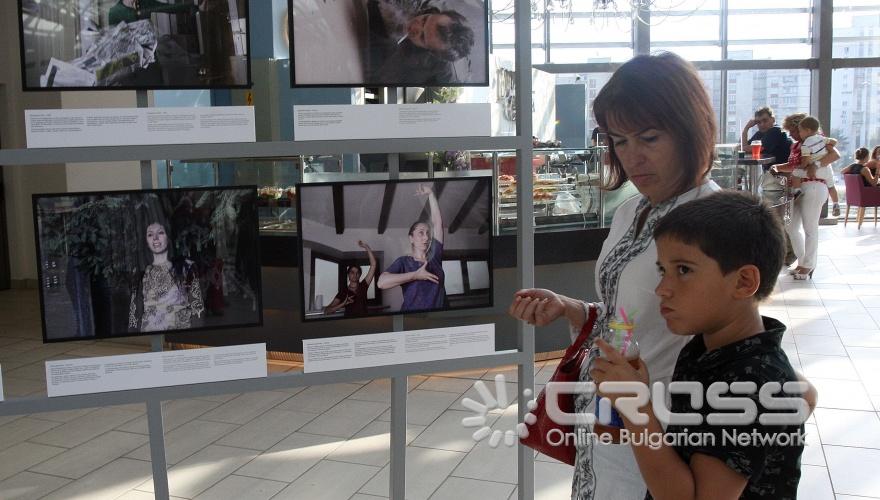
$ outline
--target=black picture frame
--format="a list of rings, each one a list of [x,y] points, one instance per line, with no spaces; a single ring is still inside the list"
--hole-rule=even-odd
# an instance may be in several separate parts
[[[159,334],[184,333],[263,326],[262,278],[260,260],[259,216],[257,205],[257,186],[253,185],[234,186],[57,193],[41,193],[32,195],[32,201],[37,268],[40,292],[40,315],[44,343],[116,338]],[[144,248],[136,240],[141,237],[136,229],[144,229],[149,218],[158,214],[162,216],[166,226],[185,230],[169,241],[169,245],[180,243],[187,248],[192,248],[194,240],[202,245],[205,227],[214,229],[211,219],[179,221],[180,217],[193,216],[199,208],[178,211],[180,205],[169,213],[168,208],[174,200],[181,202],[188,196],[206,192],[215,192],[219,195],[235,191],[242,192],[241,204],[237,211],[235,266],[241,265],[245,270],[233,284],[243,295],[239,302],[251,301],[253,310],[245,320],[224,322],[215,320],[207,324],[187,328],[165,329],[145,332],[110,328],[110,332],[99,329],[97,325],[120,325],[129,321],[130,304],[135,302],[133,291],[141,283],[133,283],[132,276],[142,276],[140,267],[120,266],[112,259],[143,262]],[[116,283],[102,288],[109,289],[111,306],[104,300],[100,307],[110,307],[111,311],[99,319],[93,291],[97,266],[85,272],[79,266],[84,260],[69,249],[74,245],[68,239],[71,234],[84,234],[76,224],[62,221],[63,234],[55,237],[55,243],[45,236],[40,223],[51,224],[44,219],[58,214],[44,214],[40,202],[62,203],[64,199],[79,198],[94,202],[104,202],[100,209],[107,207],[120,211],[111,217],[125,217],[124,210],[129,209],[135,230],[127,233],[122,229],[122,240],[138,245],[132,253],[118,252],[118,248],[111,251],[111,265],[124,269],[129,275],[117,279],[128,281],[123,285]],[[226,265],[220,260],[215,246],[213,254],[198,255],[199,260],[179,256],[176,262],[186,261],[191,273],[205,281],[205,290],[200,290],[206,318],[209,312],[225,319],[231,317],[224,314],[223,308],[241,304],[226,303],[221,284],[219,312],[209,303],[211,279],[205,277],[219,268],[221,283],[227,276],[222,268]],[[72,334],[62,335],[50,330],[47,308],[49,289],[64,287],[68,291],[51,292],[57,295],[52,303],[52,311],[62,310],[65,299],[71,302]],[[120,237],[119,230],[112,234],[105,234],[99,229],[92,240],[81,236],[79,241],[94,245],[111,237]],[[120,306],[120,294],[128,293],[130,303],[125,307],[126,317],[121,320],[117,309],[114,317],[113,307]],[[71,293],[69,283],[76,279],[81,283],[70,285],[78,291],[84,286],[90,286],[88,301],[84,300],[79,293]],[[81,300],[91,316],[83,320],[77,319],[76,300]],[[149,201],[149,208],[135,204],[134,200],[137,196],[144,205],[150,195],[155,195],[157,199]],[[115,220],[109,219],[102,221],[95,220],[91,225],[109,227]],[[215,267],[199,266],[211,255],[215,260]],[[64,261],[58,266],[49,259],[53,256]],[[211,217],[218,208],[215,204],[207,217]],[[106,255],[93,246],[95,255]],[[73,268],[79,277],[75,278],[70,275]],[[93,331],[93,335],[81,334],[89,330]],[[120,209],[118,203],[129,203]],[[241,248],[242,242],[247,242],[247,248]],[[57,248],[62,245],[66,248],[63,252]],[[83,279],[89,279],[89,284],[83,284]],[[60,323],[56,318],[52,324]],[[206,216],[202,211],[198,216]]]
[[[366,181],[347,181],[304,183],[297,184],[297,226],[299,234],[298,243],[299,262],[300,316],[304,323],[390,316],[405,314],[420,314],[433,312],[491,308],[494,307],[494,239],[492,235],[495,218],[492,185],[492,178],[488,176],[468,176],[425,179],[409,179]],[[465,291],[461,294],[450,296],[453,300],[449,300],[446,307],[411,310],[380,311],[358,316],[349,316],[341,315],[309,317],[309,304],[312,298],[311,291],[314,284],[306,281],[305,258],[307,245],[315,245],[322,251],[326,252],[329,247],[327,242],[313,242],[305,232],[303,222],[303,203],[304,193],[311,189],[329,187],[334,190],[344,191],[346,187],[374,185],[393,186],[394,190],[401,186],[438,183],[447,184],[473,184],[468,190],[468,197],[476,193],[486,202],[482,212],[486,214],[485,220],[481,221],[480,234],[485,233],[486,243],[484,247],[465,249],[457,248],[450,250],[445,248],[448,236],[444,236],[444,248],[442,261],[455,261],[464,263],[468,260],[485,260],[487,266],[489,287],[476,293],[465,283]],[[375,251],[378,256],[378,267],[375,278],[377,294],[381,293],[378,287],[378,278],[397,256],[390,256],[386,250]],[[444,227],[449,228],[457,217],[448,222],[444,219]],[[442,211],[444,206],[441,193],[437,198]],[[485,297],[485,301],[477,303],[473,301],[474,297]],[[386,203],[381,198],[375,201],[378,207]],[[464,213],[460,206],[448,205],[457,209],[457,213]],[[463,305],[451,305],[462,300],[470,303]],[[310,272],[315,271],[310,264]],[[380,234],[378,227],[375,234]],[[446,192],[445,186],[441,191]]]
[[[475,37],[475,43],[472,51],[478,50],[483,62],[483,67],[471,72],[480,75],[478,79],[462,81],[409,81],[385,79],[370,79],[366,75],[359,81],[328,81],[324,79],[320,81],[306,82],[297,77],[297,57],[298,51],[307,51],[312,50],[320,52],[326,50],[326,46],[318,47],[301,47],[296,44],[296,14],[295,3],[301,0],[288,0],[288,27],[290,51],[290,80],[292,88],[339,87],[429,87],[482,87],[489,86],[489,50],[490,46],[489,31],[489,0],[482,0],[482,23],[478,25],[482,32],[482,36]],[[332,43],[336,33],[326,29],[327,43]],[[445,6],[457,1],[463,2],[467,0],[445,0]],[[363,48],[360,56],[364,57],[369,48]],[[323,62],[328,65],[333,63],[325,58]],[[310,68],[313,72],[317,68]]]
[[[26,60],[26,53],[28,49],[25,45],[23,0],[17,0],[18,9],[19,45],[19,57],[22,92],[49,92],[82,91],[161,90],[202,90],[225,89],[250,89],[253,85],[251,64],[252,60],[250,9],[250,0],[244,0],[244,13],[246,36],[244,37],[246,46],[246,82],[239,84],[229,84],[207,85],[200,84],[186,85],[130,85],[108,86],[72,86],[44,87],[28,85],[28,78]],[[47,3],[57,0],[42,0]]]

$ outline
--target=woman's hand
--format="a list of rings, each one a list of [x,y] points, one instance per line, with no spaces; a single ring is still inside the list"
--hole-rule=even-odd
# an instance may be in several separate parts
[[[423,196],[432,194],[433,192],[432,188],[429,185],[425,184],[418,184],[417,189],[416,187],[415,195],[419,196]]]
[[[511,316],[531,324],[538,326],[545,326],[565,314],[565,305],[560,296],[551,290],[543,289],[524,289],[515,293],[514,300],[508,311]]]
[[[427,262],[414,272],[413,276],[413,280],[423,280],[430,281],[436,284],[439,284],[439,278],[434,274],[426,270]]]
[[[641,382],[647,386],[650,381],[647,367],[641,358],[637,358],[638,368],[634,368],[626,358],[604,340],[597,339],[594,345],[601,350],[603,357],[595,359],[590,374],[597,384],[608,381]],[[613,403],[617,400],[618,394],[605,394],[600,392],[601,396],[610,398]]]
[[[361,240],[358,240],[357,245],[358,243],[358,246],[367,251],[371,251],[371,250],[370,246]]]

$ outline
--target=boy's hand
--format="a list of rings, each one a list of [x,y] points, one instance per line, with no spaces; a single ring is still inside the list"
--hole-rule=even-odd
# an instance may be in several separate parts
[[[638,363],[638,369],[634,368],[627,359],[609,344],[605,341],[601,339],[597,339],[594,345],[602,351],[603,357],[595,360],[592,369],[590,373],[594,381],[598,384],[608,381],[619,381],[640,382],[646,385],[649,385],[649,375],[647,367],[642,359],[638,358],[633,361]],[[607,397],[613,402],[617,401],[618,394],[606,394],[599,392],[603,397]]]

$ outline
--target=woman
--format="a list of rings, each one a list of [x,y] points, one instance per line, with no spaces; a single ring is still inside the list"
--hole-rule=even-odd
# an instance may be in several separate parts
[[[867,167],[872,170],[875,176],[880,166],[880,146],[875,146],[871,153],[871,158],[866,164]]]
[[[345,317],[356,316],[363,316],[367,314],[367,297],[369,286],[375,275],[377,264],[377,260],[369,245],[359,239],[357,244],[367,252],[370,264],[370,268],[365,278],[361,281],[361,268],[357,265],[349,265],[346,270],[348,281],[346,288],[340,290],[329,305],[324,308],[324,314],[331,314],[343,308]]]
[[[652,292],[660,281],[656,266],[657,251],[651,234],[659,220],[676,206],[718,191],[719,187],[707,177],[712,164],[716,126],[711,102],[694,67],[675,54],[637,56],[619,68],[595,99],[593,107],[596,120],[609,137],[609,189],[617,189],[630,179],[641,194],[623,203],[615,212],[610,230],[597,261],[596,288],[601,301],[597,306],[601,312],[588,343],[608,331],[608,323],[622,307],[636,326],[633,333],[653,382],[669,383],[679,351],[691,337],[672,335],[660,313],[659,298]],[[645,498],[646,488],[631,450],[626,444],[599,445],[587,439],[578,445],[571,498],[578,500],[641,500]],[[517,318],[542,327],[563,316],[569,321],[573,333],[578,332],[586,320],[588,303],[544,289],[526,289],[518,291],[508,313]],[[577,396],[575,403],[577,413],[593,412],[593,393]],[[581,367],[581,381],[591,381],[590,371],[598,353],[593,349],[588,363]],[[815,401],[815,393],[810,393],[807,401]],[[589,430],[577,429],[578,435]]]
[[[604,313],[599,316],[592,336],[607,331],[607,324],[621,307],[630,313],[636,312],[634,333],[653,381],[669,382],[679,350],[689,339],[670,333],[660,313],[659,298],[652,293],[659,280],[656,268],[656,247],[652,237],[653,228],[665,214],[680,204],[712,193],[720,189],[713,181],[706,179],[712,165],[716,126],[711,102],[694,67],[675,54],[636,57],[619,68],[595,99],[593,108],[597,122],[609,137],[609,189],[617,189],[630,179],[641,194],[623,203],[615,213],[609,234],[597,260],[596,287]],[[578,447],[571,498],[579,500],[644,499],[646,490],[631,450],[625,445],[597,445],[588,440]],[[577,332],[586,319],[586,302],[543,289],[527,289],[517,292],[509,311],[514,317],[540,326],[564,316]],[[592,412],[593,394],[576,397],[577,412]],[[581,369],[581,379],[587,381],[594,356]]]
[[[430,222],[420,220],[413,223],[408,232],[411,251],[410,255],[398,257],[378,278],[378,287],[382,290],[402,286],[403,302],[400,311],[432,310],[446,307],[446,296],[444,284],[444,273],[442,267],[442,257],[444,234],[442,218],[437,198],[429,185],[419,184],[415,192],[415,196],[427,196],[430,214]]]
[[[867,166],[869,153],[867,148],[862,147],[857,150],[855,154],[856,162],[842,169],[841,174],[850,174],[861,175],[864,186],[878,186],[878,177],[874,175],[869,167]]]
[[[802,196],[793,202],[791,220],[785,227],[798,261],[798,266],[789,272],[797,280],[804,280],[811,278],[817,262],[818,244],[818,226],[821,210],[827,201],[829,188],[821,177],[828,178],[827,172],[823,175],[822,169],[830,169],[829,165],[840,158],[839,153],[832,142],[827,146],[829,153],[819,161],[820,168],[815,178],[802,180]],[[808,115],[805,113],[796,113],[786,117],[783,122],[783,127],[795,141],[792,145],[788,163],[773,165],[774,170],[788,173],[799,167],[801,159],[799,123]]]
[[[204,310],[202,295],[194,263],[186,259],[177,259],[173,260],[169,258],[169,231],[161,222],[153,222],[147,226],[145,234],[146,245],[151,257],[151,263],[137,276],[131,296],[129,319],[129,331],[148,332],[187,329],[192,327],[192,317],[199,318]]]

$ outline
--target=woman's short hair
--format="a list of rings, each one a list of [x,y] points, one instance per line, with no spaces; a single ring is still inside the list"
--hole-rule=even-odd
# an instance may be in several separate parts
[[[593,110],[597,123],[604,131],[621,132],[609,126],[609,122],[630,131],[636,131],[652,127],[672,135],[676,143],[677,159],[682,168],[676,183],[680,193],[687,190],[698,176],[706,176],[711,169],[717,128],[714,110],[699,74],[694,66],[677,55],[665,52],[652,55],[637,56],[621,66],[602,89],[594,100]],[[605,188],[613,191],[629,180],[611,142],[609,146],[610,172]]]
[[[783,129],[790,130],[798,127],[801,121],[809,115],[806,113],[800,112],[791,114],[785,117],[783,121]]]
[[[867,159],[869,154],[869,153],[868,149],[864,147],[859,147],[856,151],[854,156],[857,161],[861,161]]]

